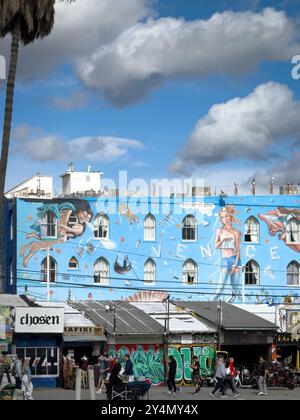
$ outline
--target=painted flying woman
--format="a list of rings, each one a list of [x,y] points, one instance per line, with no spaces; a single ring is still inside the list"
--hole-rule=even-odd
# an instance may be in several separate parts
[[[20,254],[23,259],[23,266],[26,267],[29,261],[36,252],[53,247],[53,245],[66,242],[68,239],[80,236],[84,233],[86,226],[91,221],[93,214],[88,202],[79,200],[75,202],[65,202],[61,204],[47,203],[37,209],[38,213],[37,214],[38,218],[35,223],[31,226],[32,232],[26,235],[26,239],[33,238],[37,240],[22,246]]]

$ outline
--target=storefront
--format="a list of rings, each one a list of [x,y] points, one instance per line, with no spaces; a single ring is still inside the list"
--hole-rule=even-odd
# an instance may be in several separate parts
[[[55,387],[59,378],[60,366],[60,348],[62,344],[62,336],[64,329],[64,307],[58,307],[52,308],[50,307],[16,307],[15,330],[16,353],[24,358],[29,360],[32,376],[34,386],[39,387]]]
[[[278,333],[276,347],[276,359],[280,362],[291,367],[291,368],[295,368],[299,370],[300,366],[299,353],[300,355],[300,340],[291,333]]]
[[[98,358],[103,350],[107,340],[102,327],[96,326],[90,322],[90,325],[83,325],[71,326],[66,322],[64,329],[63,340],[63,352],[64,356],[70,355],[74,357],[76,364],[79,365],[81,359],[84,355],[88,358],[91,365],[97,364]],[[89,322],[88,320],[85,321]]]

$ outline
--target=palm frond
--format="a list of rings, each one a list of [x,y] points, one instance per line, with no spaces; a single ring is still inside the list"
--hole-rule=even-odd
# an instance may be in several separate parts
[[[13,33],[17,22],[20,22],[21,30],[21,36],[20,41],[25,45],[34,41],[35,39],[42,38],[50,34],[54,24],[55,7],[54,9],[55,0],[0,0],[0,37],[4,37],[8,34]],[[75,0],[63,0],[69,3]]]

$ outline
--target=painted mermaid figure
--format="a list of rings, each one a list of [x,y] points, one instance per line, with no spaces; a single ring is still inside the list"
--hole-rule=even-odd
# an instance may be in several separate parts
[[[32,231],[26,235],[26,239],[33,238],[37,240],[22,246],[20,254],[23,259],[23,266],[26,267],[32,256],[41,250],[45,250],[52,247],[56,244],[65,243],[68,239],[80,236],[84,233],[86,227],[90,222],[93,216],[93,213],[88,203],[84,201],[78,201],[73,203],[69,202],[58,204],[54,204],[46,203],[42,206],[38,208],[38,218],[35,223],[31,226]]]
[[[241,266],[240,251],[241,233],[232,226],[235,223],[239,224],[239,221],[233,216],[236,212],[232,206],[226,206],[219,213],[222,226],[221,228],[217,230],[215,240],[215,248],[221,250],[221,270],[217,292],[213,300],[224,300],[232,302],[236,299],[239,291]]]

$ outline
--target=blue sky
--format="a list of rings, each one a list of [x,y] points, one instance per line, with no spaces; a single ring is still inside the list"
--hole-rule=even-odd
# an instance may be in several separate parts
[[[130,178],[140,177],[147,178],[203,176],[206,183],[218,189],[227,185],[230,193],[235,180],[246,183],[255,176],[262,185],[267,185],[270,178],[275,175],[277,183],[300,182],[300,170],[298,164],[300,137],[300,80],[293,80],[291,76],[293,55],[300,54],[299,18],[300,6],[297,0],[274,1],[178,0],[151,1],[145,0],[78,0],[71,5],[58,5],[54,31],[49,38],[21,50],[15,101],[12,141],[7,180],[7,189],[38,172],[54,175],[58,191],[60,186],[58,176],[66,170],[68,161],[75,161],[75,169],[85,170],[89,164],[95,170],[102,170],[106,177],[117,178],[119,170],[128,170]],[[8,59],[9,39],[0,45],[0,53]],[[4,109],[5,84],[1,82],[0,88],[1,109]]]

